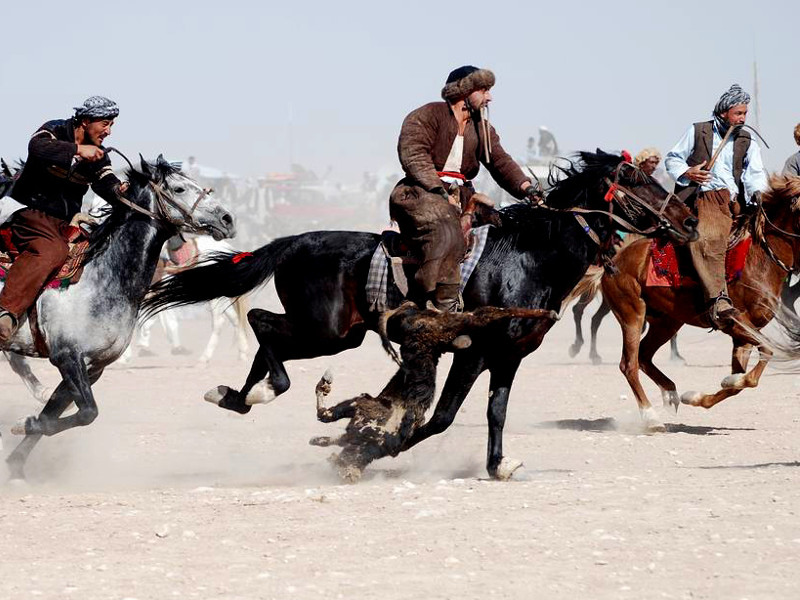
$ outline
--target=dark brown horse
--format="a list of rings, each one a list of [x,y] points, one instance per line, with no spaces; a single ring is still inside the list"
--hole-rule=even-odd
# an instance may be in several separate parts
[[[639,379],[639,368],[658,385],[665,405],[672,405],[676,410],[680,403],[709,408],[749,387],[756,387],[773,352],[758,333],[774,317],[787,274],[800,263],[800,177],[774,175],[771,179],[771,189],[763,194],[763,200],[752,214],[741,218],[732,238],[752,235],[752,241],[741,277],[729,284],[729,292],[734,304],[742,313],[737,322],[722,329],[733,339],[732,374],[723,379],[720,390],[713,393],[686,392],[679,399],[674,382],[653,364],[654,353],[685,324],[707,328],[711,327],[705,303],[699,286],[673,287],[647,287],[646,282],[650,259],[650,240],[639,240],[620,252],[614,260],[619,272],[613,275],[601,273],[593,277],[595,285],[601,277],[602,294],[622,327],[623,351],[620,367],[635,395],[646,427],[652,431],[665,431],[664,426],[646,396]],[[759,351],[759,361],[749,372],[745,370],[754,345]],[[640,338],[646,320],[650,326],[647,334]],[[586,277],[580,286],[585,288],[593,282]]]

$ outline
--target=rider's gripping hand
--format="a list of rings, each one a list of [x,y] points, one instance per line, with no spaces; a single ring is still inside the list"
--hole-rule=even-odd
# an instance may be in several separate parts
[[[77,156],[90,162],[94,162],[102,159],[106,153],[100,148],[93,145],[77,145]]]
[[[527,199],[535,206],[541,207],[545,206],[544,200],[544,196],[541,190],[537,186],[531,185],[523,190]]]

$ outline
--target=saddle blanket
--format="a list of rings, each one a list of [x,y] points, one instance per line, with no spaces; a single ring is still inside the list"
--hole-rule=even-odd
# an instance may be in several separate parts
[[[657,239],[653,239],[650,245],[650,259],[647,273],[646,286],[651,287],[680,287],[698,284],[695,274],[687,269],[687,265],[682,265],[678,258],[674,245],[671,241]],[[727,251],[725,262],[726,279],[728,283],[740,279],[745,265],[746,257],[753,239],[748,235]]]
[[[366,284],[366,295],[371,311],[380,312],[398,307],[405,301],[405,294],[398,285],[404,287],[407,293],[407,286],[403,272],[402,259],[395,258],[390,272],[389,266],[393,261],[382,241],[377,247],[372,257]],[[472,249],[461,265],[461,293],[464,289],[484,250],[490,225],[485,225],[472,230],[473,242]]]

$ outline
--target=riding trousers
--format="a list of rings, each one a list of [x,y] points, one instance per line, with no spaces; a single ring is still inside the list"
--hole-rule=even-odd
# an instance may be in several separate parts
[[[695,208],[699,223],[697,229],[700,238],[688,245],[690,254],[704,292],[705,299],[709,301],[723,295],[727,296],[727,290],[725,270],[725,260],[732,222],[730,193],[726,188],[699,193],[696,199]]]
[[[18,318],[32,305],[47,282],[67,260],[69,251],[66,229],[70,224],[37,210],[28,208],[14,213],[9,223],[11,227],[11,240],[19,255],[14,261],[8,272],[4,288],[0,294],[0,309],[6,310]]]
[[[412,252],[420,258],[421,262],[415,276],[415,280],[424,293],[433,292],[438,284],[451,286],[460,284],[460,264],[466,252],[466,248],[460,222],[460,208],[446,201],[442,196],[427,191],[407,178],[400,181],[394,189],[390,198],[390,216],[398,225],[402,234],[411,247]]]

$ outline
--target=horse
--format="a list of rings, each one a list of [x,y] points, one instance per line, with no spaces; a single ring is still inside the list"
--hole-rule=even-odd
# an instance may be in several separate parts
[[[227,409],[246,414],[253,404],[267,402],[289,389],[290,383],[283,361],[331,355],[359,346],[369,330],[375,331],[380,315],[370,311],[365,289],[371,258],[381,240],[380,234],[342,231],[321,231],[280,238],[252,252],[250,256],[223,254],[201,266],[156,284],[144,306],[147,313],[224,296],[236,298],[273,278],[285,315],[252,308],[247,317],[260,345],[241,391],[222,385],[207,391],[205,399]],[[466,311],[483,306],[535,308],[559,311],[560,305],[598,255],[622,220],[626,229],[653,235],[663,233],[682,243],[696,237],[696,220],[682,203],[620,155],[584,152],[554,171],[546,208],[524,201],[499,210],[500,227],[490,227],[485,248],[462,293]],[[506,480],[521,463],[502,457],[502,433],[510,388],[521,360],[539,346],[551,322],[511,319],[506,328],[505,342],[487,355],[470,348],[457,353],[433,416],[406,440],[406,448],[446,429],[480,373],[487,369],[491,372],[487,466],[490,476]]]
[[[589,357],[594,365],[602,364],[602,358],[597,351],[597,333],[604,318],[611,313],[611,309],[597,287],[582,294],[573,305],[572,310],[576,333],[574,341],[568,350],[569,357],[574,358],[579,354],[584,344],[582,325],[583,316],[586,309],[593,299],[599,296],[601,302],[590,321],[590,350]],[[670,338],[670,360],[685,364],[685,359],[680,355],[677,343],[677,335]],[[602,267],[594,266],[589,269],[586,276],[590,278],[602,273]]]
[[[621,251],[615,259],[616,274],[600,274],[599,279],[603,295],[622,328],[623,346],[620,368],[633,391],[646,428],[653,432],[665,431],[665,427],[647,398],[639,379],[640,368],[660,388],[664,405],[672,405],[676,411],[681,403],[708,409],[749,387],[756,387],[773,351],[769,342],[759,331],[773,319],[779,306],[781,289],[787,277],[800,263],[800,177],[773,175],[768,189],[754,212],[741,218],[731,237],[735,242],[749,234],[752,238],[741,277],[729,283],[730,298],[742,314],[732,326],[722,329],[733,338],[732,374],[723,379],[720,390],[710,394],[687,392],[679,397],[674,382],[653,364],[654,353],[685,324],[704,328],[712,326],[699,286],[659,287],[646,285],[650,255],[649,240],[640,240]],[[746,370],[753,346],[759,349],[759,361],[750,371]],[[640,340],[645,320],[650,324],[647,334]],[[598,283],[596,275],[593,281],[584,281],[581,287]]]
[[[45,289],[36,300],[35,306],[41,338],[37,340],[25,320],[3,350],[30,357],[47,357],[63,377],[38,416],[29,416],[13,427],[11,433],[25,436],[6,459],[12,478],[24,478],[24,464],[31,451],[43,436],[50,436],[74,427],[90,425],[99,414],[91,387],[100,378],[104,369],[121,355],[131,339],[140,305],[152,280],[161,248],[168,237],[180,231],[209,233],[219,239],[234,236],[235,228],[233,218],[212,195],[159,156],[153,164],[141,159],[140,172],[131,167],[127,174],[130,185],[126,198],[112,206],[110,216],[90,232],[85,265],[80,282],[63,289]],[[66,417],[60,416],[74,402],[78,411]]]

